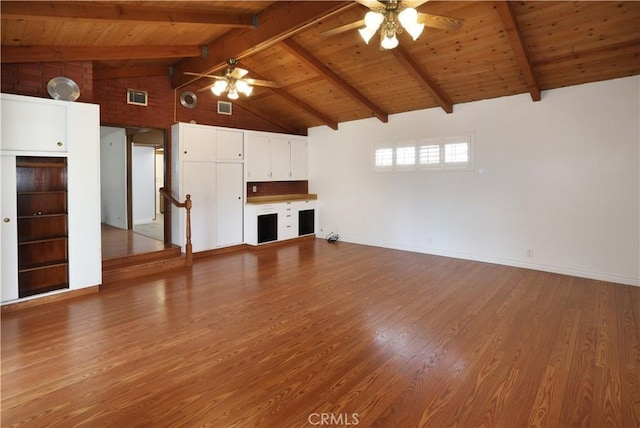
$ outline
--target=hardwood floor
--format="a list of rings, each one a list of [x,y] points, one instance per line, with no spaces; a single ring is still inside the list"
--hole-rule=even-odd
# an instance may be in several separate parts
[[[2,315],[2,426],[253,427],[363,426],[368,427],[589,426],[640,427],[640,288],[522,269],[343,243],[330,244],[322,240],[308,240],[289,245],[230,253],[196,261],[191,272],[175,271],[103,288],[99,293]]]
[[[127,256],[147,253],[162,250],[171,247],[171,245],[129,230],[120,229],[103,223],[101,226],[102,252],[102,260],[108,260]]]

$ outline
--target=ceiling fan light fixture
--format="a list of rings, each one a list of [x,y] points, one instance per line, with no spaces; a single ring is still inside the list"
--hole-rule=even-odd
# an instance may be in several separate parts
[[[228,98],[234,100],[238,99],[239,97],[238,93],[235,87],[233,87],[228,91],[227,96]]]
[[[414,41],[418,39],[424,28],[424,24],[420,24],[416,23],[410,26],[404,26],[405,30],[411,35]]]
[[[217,80],[211,88],[211,90],[216,96],[220,96],[227,88],[229,83],[225,80]]]
[[[251,93],[253,88],[245,81],[243,80],[238,80],[235,85],[237,90],[238,91],[246,95],[247,97]]]
[[[391,33],[393,34],[384,34],[382,38],[381,39],[381,44],[382,48],[387,49],[393,49],[398,46],[399,43],[395,33]]]
[[[407,28],[417,23],[418,15],[417,11],[414,8],[408,7],[402,10],[398,15],[398,18],[403,27]]]
[[[371,39],[376,32],[375,30],[371,30],[369,27],[365,27],[358,30],[360,34],[364,41],[368,44]]]
[[[366,28],[370,30],[373,33],[375,33],[383,22],[385,18],[385,15],[379,12],[374,11],[370,11],[365,14],[364,20]]]
[[[403,27],[412,37],[414,41],[419,37],[424,28],[424,24],[418,22],[418,12],[413,8],[409,7],[404,9],[398,14],[398,18],[400,22]]]

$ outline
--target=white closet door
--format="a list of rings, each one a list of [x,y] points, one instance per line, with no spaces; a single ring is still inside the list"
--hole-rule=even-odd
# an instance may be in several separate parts
[[[17,253],[18,249],[17,242],[18,237],[17,232],[17,208],[16,185],[16,165],[14,156],[1,156],[1,196],[1,216],[2,222],[0,223],[1,231],[0,238],[1,250],[0,269],[0,301],[6,301],[13,300],[18,298],[18,264]]]
[[[215,193],[216,189],[215,183],[216,179],[216,164],[213,162],[184,162],[182,175],[183,179],[183,188],[185,192],[191,195],[192,204],[191,215],[192,247],[194,252],[210,250],[216,248],[216,197]],[[184,235],[184,230],[179,232]]]
[[[218,163],[216,184],[217,188],[217,247],[239,244],[243,242],[243,214],[244,208],[242,195],[243,195],[243,163]]]

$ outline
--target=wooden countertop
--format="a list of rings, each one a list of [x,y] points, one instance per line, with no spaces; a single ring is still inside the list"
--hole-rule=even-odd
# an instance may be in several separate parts
[[[264,204],[282,202],[296,201],[305,200],[317,200],[317,194],[288,194],[284,195],[279,195],[261,196],[247,197],[246,204]]]

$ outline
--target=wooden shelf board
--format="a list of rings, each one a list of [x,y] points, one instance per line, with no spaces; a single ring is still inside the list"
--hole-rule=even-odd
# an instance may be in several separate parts
[[[29,162],[19,161],[21,162],[16,162],[16,167],[37,168],[43,168],[47,167],[56,168],[63,168],[67,167],[67,164],[65,163],[58,162],[54,163],[42,162]]]
[[[18,273],[30,272],[38,270],[41,270],[54,267],[67,266],[69,262],[61,260],[59,260],[52,263],[50,262],[27,266],[23,267],[19,267]]]
[[[62,236],[53,238],[40,239],[25,241],[19,242],[19,245],[24,245],[42,243],[52,242],[62,240],[67,240],[68,236],[64,235],[66,236]]]
[[[26,215],[18,216],[18,219],[30,219],[43,218],[60,217],[64,217],[68,215],[67,213],[51,213],[49,214],[30,215]]]
[[[67,193],[67,191],[65,190],[49,190],[45,191],[18,191],[17,194],[20,195],[31,195],[50,194],[54,194]]]

